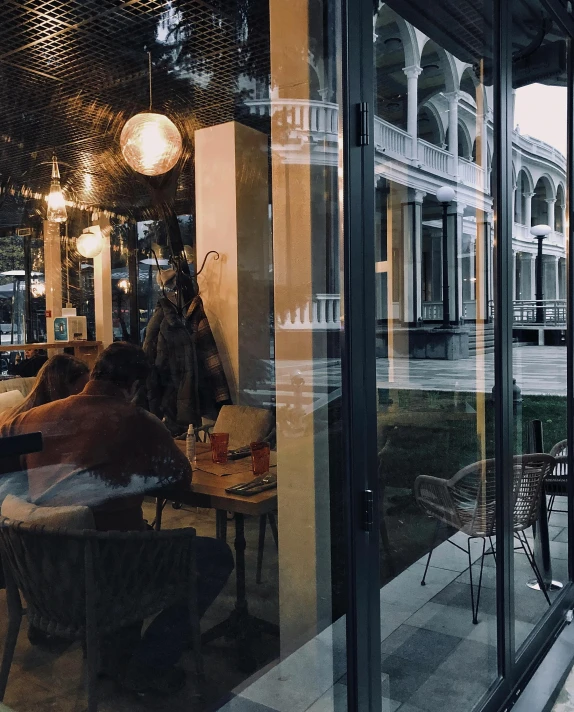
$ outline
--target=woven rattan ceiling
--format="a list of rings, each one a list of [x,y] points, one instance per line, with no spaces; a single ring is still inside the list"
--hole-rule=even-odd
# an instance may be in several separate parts
[[[63,186],[67,195],[78,203],[97,206],[124,213],[143,211],[150,205],[150,191],[144,182],[126,166],[119,151],[119,134],[127,118],[149,107],[147,52],[153,53],[153,109],[170,115],[184,135],[185,154],[177,168],[177,200],[182,212],[186,212],[185,202],[192,199],[193,181],[192,176],[193,132],[198,128],[239,118],[250,120],[241,104],[256,81],[266,87],[269,73],[268,0],[2,0],[0,31],[0,189],[5,193],[26,189],[40,193],[48,192],[51,153],[55,150],[60,162]]]

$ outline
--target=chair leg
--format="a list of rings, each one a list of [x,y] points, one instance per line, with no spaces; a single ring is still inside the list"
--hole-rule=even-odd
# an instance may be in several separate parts
[[[530,565],[533,570],[540,588],[544,595],[549,606],[551,606],[551,602],[546,588],[532,550],[524,532],[516,532],[520,543]]]
[[[556,495],[551,495],[549,501],[547,511],[548,517],[548,521],[550,521],[550,519],[554,505]]]
[[[264,547],[265,541],[265,537],[267,517],[266,515],[261,515],[259,518],[259,530],[258,551],[257,555],[256,578],[256,583],[260,584],[262,580],[262,568]]]
[[[496,563],[496,552],[495,547],[493,543],[492,536],[489,536],[489,541],[492,553],[495,563]]]
[[[429,552],[424,572],[423,577],[421,581],[421,586],[426,585],[426,577],[431,558],[435,545],[438,535],[439,530],[441,525],[440,521],[437,521],[433,538]]]
[[[2,660],[0,671],[0,702],[4,699],[6,688],[22,618],[22,607],[19,593],[14,582],[8,566],[3,561],[6,583],[6,591],[9,619]]]
[[[482,538],[483,545],[481,558],[480,571],[476,601],[476,605],[475,607],[474,594],[474,588],[472,570],[471,545],[472,538],[470,536],[467,542],[467,551],[469,566],[470,587],[471,595],[472,620],[473,624],[478,624],[478,614],[480,599],[483,571],[486,543],[486,539]]]
[[[167,501],[158,497],[156,500],[156,513],[155,520],[152,526],[157,531],[161,531],[162,518],[163,510]]]

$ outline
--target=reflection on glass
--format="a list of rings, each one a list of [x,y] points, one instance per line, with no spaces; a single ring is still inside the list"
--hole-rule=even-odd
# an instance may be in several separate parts
[[[521,60],[513,64],[514,108],[513,157],[514,206],[513,243],[513,361],[515,432],[515,454],[546,452],[556,457],[555,469],[532,495],[541,499],[534,515],[534,526],[516,534],[514,565],[515,601],[515,639],[517,651],[548,611],[560,583],[567,581],[567,511],[566,488],[567,465],[566,398],[566,212],[567,79],[565,60],[566,42],[558,27],[550,22],[542,44],[527,65]],[[513,5],[513,32],[516,42],[526,42],[533,30],[523,16],[523,5],[516,0]],[[548,594],[540,592],[539,575]],[[545,12],[540,2],[539,13]]]
[[[496,572],[492,550],[495,527],[493,371],[494,331],[491,317],[493,300],[492,259],[493,229],[491,183],[493,143],[492,75],[485,68],[492,48],[491,24],[486,6],[479,2],[474,18],[484,13],[485,24],[474,23],[461,11],[448,48],[441,44],[439,27],[411,25],[387,4],[381,4],[374,18],[375,107],[376,315],[379,474],[381,527],[381,601],[384,709],[409,708],[439,711],[456,705],[471,710],[497,677]],[[464,38],[473,36],[472,48]]]

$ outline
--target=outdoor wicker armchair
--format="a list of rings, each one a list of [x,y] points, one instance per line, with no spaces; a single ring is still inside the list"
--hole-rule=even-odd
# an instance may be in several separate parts
[[[556,459],[556,465],[553,472],[545,479],[544,486],[545,493],[549,495],[548,510],[548,516],[549,520],[553,511],[560,512],[565,512],[568,510],[562,510],[554,509],[556,496],[567,496],[568,476],[568,465],[567,461],[568,455],[568,441],[565,439],[555,444],[549,453]]]
[[[0,672],[0,701],[4,696],[23,613],[21,594],[26,604],[26,611],[30,624],[47,633],[72,640],[81,640],[85,645],[87,661],[88,712],[97,712],[97,678],[100,667],[100,644],[102,636],[139,622],[172,605],[188,601],[197,674],[202,675],[197,597],[197,578],[195,562],[195,530],[190,528],[161,531],[128,532],[56,529],[0,518],[0,550],[5,571],[8,612],[8,626]]]
[[[425,585],[425,580],[439,529],[444,525],[452,527],[469,536],[466,549],[449,539],[449,542],[467,554],[469,566],[471,601],[473,623],[477,623],[487,538],[491,546],[489,553],[495,554],[493,538],[496,532],[495,459],[480,461],[463,468],[448,480],[422,475],[416,479],[414,488],[415,498],[423,511],[437,520],[437,526],[431,548],[429,552],[421,585]],[[514,500],[513,523],[514,533],[532,568],[549,604],[550,600],[544,586],[529,543],[524,532],[537,520],[543,481],[554,469],[556,459],[546,454],[529,454],[515,457],[513,461],[513,492]],[[477,538],[483,539],[478,588],[475,602],[470,541]]]

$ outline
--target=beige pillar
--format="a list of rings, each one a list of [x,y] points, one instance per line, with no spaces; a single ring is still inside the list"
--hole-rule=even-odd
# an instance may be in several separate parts
[[[283,522],[279,545],[279,617],[282,651],[289,651],[304,638],[328,625],[331,619],[329,451],[326,427],[316,427],[312,408],[305,409],[304,392],[309,397],[315,390],[315,360],[326,357],[327,332],[280,328],[285,315],[310,308],[316,293],[324,292],[324,286],[313,273],[314,249],[325,243],[325,231],[313,231],[312,208],[319,212],[325,210],[322,174],[326,167],[311,164],[311,141],[298,143],[295,163],[281,147],[290,144],[290,126],[278,110],[271,118],[274,284],[275,298],[275,352],[277,379],[276,405],[277,414],[278,498],[279,521]],[[284,101],[294,100],[309,101],[311,96],[309,69],[309,0],[270,0],[271,85],[275,95]]]
[[[268,138],[263,134],[235,121],[195,131],[196,217],[197,263],[199,268],[210,249],[220,253],[219,261],[210,256],[199,279],[200,291],[224,367],[234,404],[260,405],[269,397],[260,388],[268,379],[270,356],[270,233],[268,175]]]
[[[103,244],[101,253],[93,259],[94,275],[94,296],[96,331],[96,340],[101,341],[104,348],[113,342],[111,263],[110,236],[111,228],[109,219],[103,215],[94,223],[100,226]]]
[[[44,255],[46,314],[47,342],[54,342],[54,336],[53,319],[62,315],[62,275],[61,250],[60,223],[44,221],[43,225],[44,245]]]

